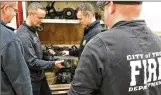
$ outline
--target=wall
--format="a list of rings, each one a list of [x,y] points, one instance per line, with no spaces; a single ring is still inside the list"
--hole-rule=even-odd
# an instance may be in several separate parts
[[[44,31],[43,32],[39,32],[39,36],[42,44],[58,44],[56,45],[61,44],[79,44],[81,39],[82,39],[83,32],[83,28],[80,25],[76,24],[43,24],[44,28]]]
[[[81,39],[82,39],[83,33],[83,28],[78,24],[49,24],[45,23],[44,26],[44,31],[39,33],[40,39],[43,45],[44,44],[79,44]],[[161,9],[161,2],[143,2],[143,6],[140,18],[145,18],[145,20],[147,24],[155,33],[160,34],[161,34],[161,12],[159,12],[159,9]],[[62,10],[63,8],[70,7],[75,9],[80,3],[80,0],[79,2],[77,1],[72,2],[70,1],[57,1],[56,0],[55,5],[56,10]],[[42,5],[45,6],[49,3],[46,2],[41,2]],[[100,13],[100,8],[96,7],[94,9]],[[96,6],[96,2],[89,2],[92,3],[95,7]],[[102,14],[102,18],[103,20],[103,16]],[[12,25],[17,25],[15,24],[14,24]]]
[[[160,35],[161,29],[161,11],[160,13],[161,6],[161,2],[143,2],[143,5],[141,14],[141,18],[144,18],[147,24],[152,30],[153,31],[156,33],[159,33]]]
[[[57,44],[62,45],[60,44],[66,45],[79,44],[82,38],[83,34],[83,29],[81,25],[77,24],[64,24],[58,23],[60,24],[50,23],[45,23],[43,24],[44,28],[44,31],[39,33],[40,39],[42,44],[54,44],[59,45]],[[76,7],[82,2],[78,1],[66,1],[60,2],[62,1],[56,1],[54,5],[55,9],[58,11],[60,11],[64,9],[65,8],[69,7],[75,9],[76,9]],[[43,6],[47,6],[48,2],[40,2]],[[90,3],[94,4],[95,7],[96,2],[90,2]],[[96,6],[96,11],[98,9]]]
[[[17,25],[16,16],[15,16],[10,23],[7,24],[7,25],[16,29],[17,29]]]

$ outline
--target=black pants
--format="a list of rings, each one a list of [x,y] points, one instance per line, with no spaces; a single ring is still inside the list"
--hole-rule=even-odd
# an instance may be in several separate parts
[[[40,81],[32,81],[33,95],[52,95],[51,92],[51,91],[47,82],[46,78],[45,78]]]

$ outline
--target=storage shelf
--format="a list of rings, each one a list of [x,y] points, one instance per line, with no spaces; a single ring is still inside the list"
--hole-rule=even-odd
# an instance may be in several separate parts
[[[62,24],[60,23],[69,24],[78,24],[79,23],[78,20],[68,19],[43,19],[43,23],[58,23]],[[23,10],[23,16],[24,22],[26,20],[27,16],[27,9],[26,11],[27,7],[27,2],[25,1],[22,2]],[[104,24],[103,20],[100,20],[100,23],[103,24]]]
[[[71,84],[56,84],[52,85],[49,85],[50,89],[54,91],[59,90],[68,90],[70,88]]]
[[[65,59],[74,59],[78,60],[78,57],[70,56],[54,56],[54,58]]]
[[[64,94],[66,95],[67,94],[69,89],[71,85],[72,84],[57,84],[53,85],[49,85],[51,92],[52,90],[52,95],[63,95],[61,94],[65,95]]]
[[[74,24],[78,24],[80,22],[78,20],[74,20],[64,19],[43,19],[43,23],[63,23]],[[101,20],[100,23],[103,24],[105,23]]]
[[[69,23],[78,24],[79,23],[78,20],[73,20],[61,19],[43,19],[43,23]]]

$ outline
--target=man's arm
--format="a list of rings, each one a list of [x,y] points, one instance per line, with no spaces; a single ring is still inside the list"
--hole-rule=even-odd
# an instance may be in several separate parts
[[[20,42],[21,41],[14,41],[10,43],[2,50],[4,50],[2,60],[4,64],[2,64],[2,67],[10,82],[11,83],[14,90],[17,94],[18,95],[33,95],[32,93],[32,89],[30,75],[29,70],[26,63],[24,58],[22,54],[22,48]]]
[[[42,69],[53,68],[55,65],[55,61],[46,61],[39,58],[37,56],[35,52],[34,47],[32,41],[33,40],[29,37],[25,35],[19,35],[20,38],[22,42],[24,50],[25,59],[29,68],[32,69]]]
[[[100,42],[99,38],[95,38],[93,41],[88,43],[84,49],[84,50],[80,58],[77,69],[76,69],[74,78],[72,82],[71,87],[69,91],[68,95],[94,95],[91,93],[94,93],[100,90],[101,82],[103,77],[104,67],[103,62],[104,64],[105,59],[103,59],[103,56],[106,56],[105,50],[105,46],[102,44],[101,43],[103,42]]]

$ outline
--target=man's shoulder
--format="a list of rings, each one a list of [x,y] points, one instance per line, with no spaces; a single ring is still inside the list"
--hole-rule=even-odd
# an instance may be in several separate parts
[[[114,28],[110,29],[106,29],[108,30],[102,32],[97,35],[99,38],[108,40],[109,38],[109,40],[114,39],[112,40],[117,39],[122,39],[122,37],[130,36],[130,33],[132,36],[132,31],[131,33],[132,30],[127,29],[129,30],[122,28]]]
[[[18,34],[25,33],[25,32],[27,29],[23,24],[20,26],[19,27],[17,30],[17,32]]]
[[[2,40],[1,43],[2,41],[1,48],[2,48],[8,45],[9,43],[17,41],[19,42],[20,41],[16,34],[15,35],[14,31],[12,31],[6,27],[2,25],[1,26],[1,36]]]
[[[1,27],[1,34],[2,32],[1,36],[4,37],[2,38],[10,41],[16,40],[19,40],[17,36],[14,32],[15,31],[12,31],[4,26],[2,24]]]
[[[104,29],[100,24],[98,24],[94,26],[90,31],[89,35],[91,35],[91,37],[92,37],[102,32]]]
[[[118,38],[122,38],[121,35],[123,35],[119,33],[121,33],[119,29],[111,29],[107,30],[103,32],[99,33],[94,37],[91,39],[90,44],[96,45],[100,46],[98,45],[104,44],[109,45],[113,45],[117,42],[114,41],[119,40],[121,40]]]
[[[97,37],[101,39],[113,39],[115,35],[117,35],[119,34],[115,31],[118,31],[114,29],[111,29],[107,30],[98,34]]]
[[[24,27],[23,23],[17,30],[17,35],[20,37],[29,37],[29,31],[25,25]]]
[[[100,23],[99,23],[97,24],[96,24],[92,30],[97,32],[101,32],[103,29],[104,31],[104,29]]]

